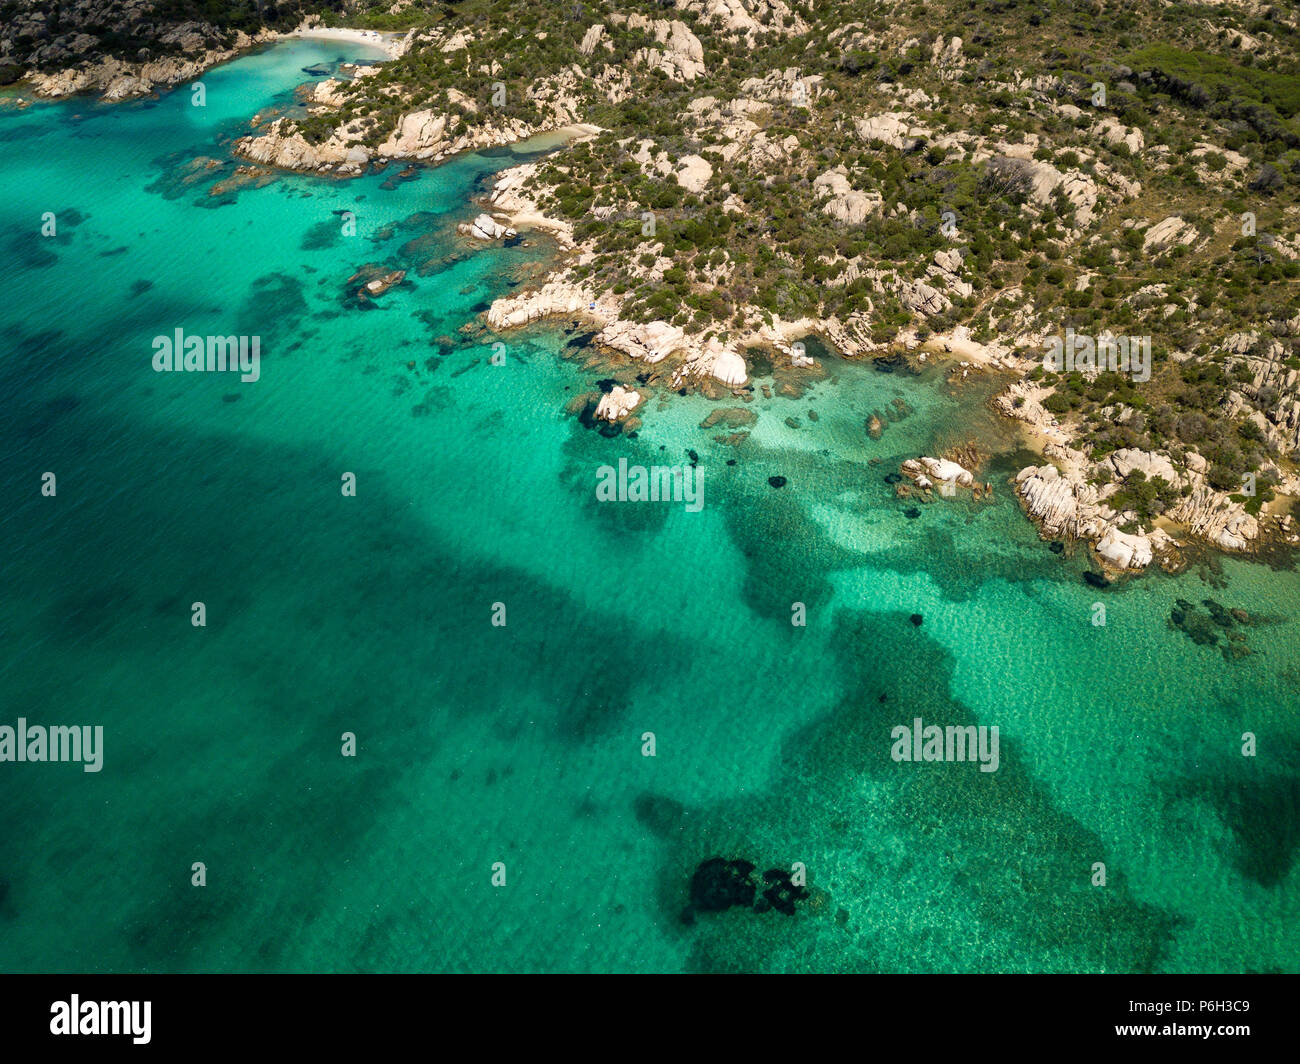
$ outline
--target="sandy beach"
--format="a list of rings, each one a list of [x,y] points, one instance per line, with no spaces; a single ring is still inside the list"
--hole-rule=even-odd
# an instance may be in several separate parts
[[[402,54],[401,42],[404,35],[392,33],[382,33],[377,31],[342,28],[314,27],[305,29],[300,27],[282,36],[289,37],[296,37],[348,42],[365,44],[384,49],[390,57],[395,59]]]

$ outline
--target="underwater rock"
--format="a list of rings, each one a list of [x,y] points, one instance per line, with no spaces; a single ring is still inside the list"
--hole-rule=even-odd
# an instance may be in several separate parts
[[[923,623],[923,615],[919,614],[912,614],[910,617],[911,623],[915,626],[920,627]]]
[[[795,902],[810,897],[806,888],[793,884],[790,874],[781,869],[770,869],[763,874],[764,881],[771,885],[762,893],[762,898],[767,900],[773,909],[789,916],[795,915]]]
[[[885,476],[884,480],[886,484],[894,485],[899,483],[903,480],[903,476],[898,473],[890,473]]]
[[[1177,598],[1169,616],[1170,626],[1180,630],[1197,645],[1220,646],[1224,659],[1231,662],[1254,653],[1246,643],[1246,634],[1237,627],[1266,623],[1262,618],[1253,617],[1245,610],[1238,608],[1228,608],[1213,599],[1203,599],[1201,605],[1204,609],[1185,599]],[[1220,634],[1226,635],[1226,641],[1220,643]]]
[[[1049,543],[1049,550],[1053,553],[1058,555],[1063,553],[1064,549],[1064,544],[1059,541],[1053,541]]]
[[[1198,645],[1217,645],[1218,637],[1213,621],[1198,610],[1193,604],[1182,599],[1177,599],[1175,607],[1171,610],[1170,619],[1173,626],[1181,630]]]
[[[908,507],[904,512],[905,517],[909,519],[914,519],[919,518],[921,512],[919,508],[915,507]]]
[[[768,481],[773,488],[779,488],[784,487],[787,483],[787,478],[779,475],[769,476]]]
[[[881,419],[873,413],[867,423],[867,430],[869,437],[873,440],[879,440],[883,433],[883,425]]]
[[[757,420],[757,415],[751,411],[740,408],[722,408],[713,410],[700,424],[700,429],[708,429],[720,424],[724,425],[729,428],[738,428],[754,424]]]
[[[775,910],[791,916],[795,915],[795,902],[811,897],[808,890],[793,883],[790,873],[780,868],[771,868],[764,872],[762,878],[765,886],[760,896],[752,875],[757,866],[743,859],[730,860],[715,856],[702,862],[693,874],[690,889],[690,903],[682,914],[684,922],[693,923],[697,912],[719,912],[738,906],[751,907],[756,914]]]
[[[690,896],[692,908],[699,911],[723,911],[736,905],[753,906],[757,888],[750,878],[756,866],[745,860],[728,860],[720,856],[705,860],[697,868],[691,880]]]
[[[1090,586],[1098,588],[1105,588],[1111,585],[1104,575],[1088,570],[1083,573],[1083,580]]]
[[[1213,599],[1205,599],[1202,604],[1207,608],[1214,623],[1224,628],[1230,628],[1234,626],[1234,619],[1226,608]]]

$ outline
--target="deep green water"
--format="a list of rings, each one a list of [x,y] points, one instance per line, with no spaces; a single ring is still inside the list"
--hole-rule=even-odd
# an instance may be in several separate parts
[[[603,438],[564,409],[608,373],[558,329],[508,336],[506,365],[490,365],[492,336],[459,334],[477,310],[545,260],[546,247],[472,248],[454,236],[484,178],[514,156],[469,156],[395,184],[390,173],[346,182],[291,176],[214,197],[229,139],[338,47],[299,41],[210,71],[204,109],[183,89],[154,102],[105,108],[84,100],[0,112],[0,232],[8,281],[0,312],[0,534],[0,723],[103,724],[106,762],[97,775],[68,764],[0,764],[0,969],[74,971],[959,971],[1300,970],[1300,616],[1299,575],[1231,559],[1098,592],[1081,582],[1085,559],[1053,556],[1019,511],[1004,480],[1018,464],[981,391],[837,362],[801,399],[755,399],[758,425],[738,449],[698,425],[718,405],[698,396],[651,399],[638,437]],[[804,862],[815,897],[794,918],[735,910],[682,923],[692,870],[715,853],[769,867]],[[941,501],[908,520],[883,477],[902,459],[973,436],[995,447],[996,502]],[[687,447],[699,453],[705,509],[595,502],[596,469],[607,462],[680,463]],[[151,339],[175,330],[261,336],[261,380],[151,371]],[[913,720],[1000,727],[1001,768],[892,762],[890,729]],[[1271,621],[1245,630],[1252,655],[1233,662],[1169,626],[1173,598],[1214,599]],[[367,261],[404,266],[411,280],[365,312],[349,302],[346,278]],[[901,395],[915,411],[871,442],[863,418]],[[342,209],[356,212],[357,236],[340,235]],[[1240,756],[1244,731],[1258,735],[1258,757]],[[207,604],[207,627],[190,625],[193,601]],[[57,473],[57,497],[40,495],[44,471]],[[790,625],[794,601],[807,604],[807,627]],[[194,861],[206,863],[207,887],[190,886]],[[1089,885],[1094,861],[1107,865],[1107,886]],[[343,472],[357,474],[356,498],[340,494]],[[642,733],[655,733],[657,757],[642,757]],[[351,731],[359,754],[341,757],[341,734]],[[507,605],[506,627],[489,624],[495,602]],[[39,235],[48,210],[60,233]]]

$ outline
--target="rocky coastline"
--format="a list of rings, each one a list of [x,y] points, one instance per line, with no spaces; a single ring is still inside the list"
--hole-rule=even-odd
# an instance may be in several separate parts
[[[570,319],[593,331],[593,343],[651,367],[670,359],[666,383],[672,388],[707,385],[733,392],[745,388],[751,378],[742,351],[756,345],[798,365],[797,341],[812,335],[847,359],[880,357],[903,351],[920,363],[945,360],[958,380],[981,370],[1006,373],[1013,381],[994,403],[999,414],[1025,424],[1027,442],[1042,455],[1043,463],[1023,468],[1013,480],[1013,490],[1045,540],[1074,539],[1087,546],[1099,568],[1112,575],[1142,571],[1155,564],[1172,571],[1184,564],[1184,546],[1196,541],[1226,552],[1252,554],[1271,541],[1300,546],[1300,529],[1287,514],[1249,513],[1244,499],[1208,486],[1205,459],[1189,452],[1175,469],[1168,454],[1123,450],[1095,462],[1077,448],[1075,434],[1040,404],[1049,390],[1034,386],[1027,375],[1042,363],[1043,337],[1028,333],[1012,343],[975,341],[963,325],[937,335],[910,327],[887,343],[871,339],[868,318],[768,320],[753,312],[751,328],[687,330],[663,320],[644,322],[621,317],[622,299],[612,291],[596,289],[577,275],[600,252],[599,240],[576,241],[571,222],[548,215],[539,202],[550,190],[539,178],[540,165],[529,161],[499,173],[476,218],[461,224],[461,232],[477,241],[496,241],[530,229],[552,235],[563,255],[541,284],[495,301],[483,316],[488,329],[503,332],[550,318]],[[434,164],[460,152],[517,142],[542,130],[505,124],[458,133],[454,116],[422,111],[403,116],[394,133],[375,150],[351,142],[346,126],[322,145],[311,146],[275,121],[261,134],[238,141],[237,152],[266,165],[350,175],[399,158]],[[1117,490],[1135,470],[1186,491],[1184,498],[1155,523],[1109,503]],[[1275,468],[1280,496],[1300,497],[1300,480]],[[961,259],[936,255],[936,272],[955,279]],[[576,142],[601,132],[597,127],[570,125]],[[917,298],[932,298],[939,290],[917,285]],[[1100,470],[1107,484],[1095,484]]]
[[[561,251],[548,276],[520,292],[495,300],[482,316],[486,328],[501,333],[553,317],[579,322],[597,347],[652,368],[656,380],[676,390],[694,386],[715,397],[753,392],[746,353],[756,348],[793,373],[822,371],[801,342],[811,337],[843,358],[943,362],[951,384],[987,371],[1006,375],[1010,383],[993,401],[998,414],[1021,424],[1026,443],[1041,459],[1018,470],[1009,485],[1045,540],[1083,543],[1101,569],[1111,575],[1181,567],[1191,545],[1250,555],[1272,544],[1300,545],[1300,528],[1285,510],[1300,493],[1300,479],[1274,461],[1263,466],[1274,496],[1261,507],[1249,495],[1211,484],[1211,461],[1189,446],[1087,448],[1082,425],[1047,409],[1053,387],[1040,382],[1046,334],[1024,289],[1012,284],[993,294],[1007,310],[999,330],[976,333],[946,316],[955,304],[974,301],[975,287],[962,242],[928,253],[907,276],[850,262],[834,283],[866,285],[860,308],[787,317],[750,301],[739,301],[728,321],[700,318],[681,325],[630,306],[628,287],[662,281],[674,262],[650,230],[622,264],[624,285],[594,282],[591,268],[607,250],[598,235],[578,236],[573,221],[544,206],[558,201],[557,178],[537,161],[503,169],[459,232],[476,244],[511,239],[523,231],[546,232]],[[513,145],[543,133],[563,133],[571,146],[602,135],[601,127],[581,123],[587,97],[577,86],[584,75],[611,101],[632,92],[628,69],[594,62],[612,47],[608,28],[596,24],[582,38],[580,52],[592,58],[591,73],[565,68],[534,85],[530,120],[509,116],[449,86],[433,99],[397,86],[390,95],[408,107],[380,134],[365,117],[335,118],[349,103],[350,82],[332,78],[305,88],[303,100],[315,126],[280,113],[254,119],[254,131],[234,142],[234,153],[260,166],[349,177],[398,161],[435,165],[459,153]],[[1084,169],[1063,169],[1044,158],[1037,142],[961,132],[933,133],[919,113],[929,101],[922,92],[909,105],[855,120],[852,132],[873,150],[912,153],[928,143],[931,153],[983,163],[988,181],[1017,187],[1030,205],[1068,210],[1061,239],[1077,239],[1108,203],[1132,203],[1142,187],[1096,158]],[[815,101],[826,92],[819,79],[790,68],[745,81],[737,99],[694,98],[683,116],[718,146],[671,157],[648,139],[617,139],[630,164],[692,196],[706,192],[718,166],[740,153],[761,165],[784,167],[800,152],[799,137],[769,135],[755,120],[791,93]],[[126,98],[187,77],[275,34],[236,40],[237,48],[135,69],[107,59],[91,70],[32,80],[38,91],[50,95],[98,89],[106,99]],[[700,40],[681,21],[612,17],[611,26],[646,34],[658,45],[636,53],[632,62],[680,85],[706,74]],[[1252,378],[1241,393],[1296,392],[1298,370],[1287,368],[1287,346],[1268,337],[1300,337],[1300,316],[1226,339],[1225,351],[1248,367]],[[810,181],[818,209],[831,224],[857,225],[870,218],[909,220],[915,212],[855,186],[850,171],[830,167]],[[993,486],[979,483],[976,469],[924,455],[899,472],[926,495],[951,482],[989,498]],[[1274,422],[1252,413],[1264,437],[1284,455],[1300,447],[1300,402],[1289,399]],[[1195,245],[1198,230],[1172,215],[1139,234],[1144,253]],[[468,54],[471,35],[436,30],[408,33],[389,51],[396,56],[416,43],[445,55]],[[1142,132],[1106,116],[1095,125],[1101,139],[1130,153],[1144,148]],[[961,38],[935,40],[930,64],[941,75],[960,72],[966,62]],[[914,324],[881,332],[876,301],[896,300]],[[636,217],[641,204],[593,207],[593,216],[610,223]],[[632,413],[620,398],[603,402],[600,420],[620,422]],[[1164,493],[1158,507],[1137,506],[1132,499],[1153,483]],[[1070,104],[1053,104],[1060,119],[1083,123],[1084,112]],[[721,209],[744,215],[746,205],[732,193]],[[381,68],[363,65],[351,73],[361,83]],[[305,23],[295,34],[326,33]],[[745,30],[726,18],[729,33]],[[1117,423],[1133,413],[1116,409]]]
[[[148,5],[130,0],[85,0],[60,13],[62,27],[73,26],[74,31],[52,36],[47,26],[48,12],[39,5],[18,13],[6,27],[0,43],[0,65],[11,70],[8,82],[21,93],[28,89],[36,99],[58,99],[76,95],[97,95],[102,103],[114,103],[155,95],[159,90],[197,79],[211,68],[267,43],[296,37],[349,41],[385,49],[390,59],[400,57],[409,46],[412,35],[324,28],[317,16],[308,16],[296,29],[284,33],[264,27],[251,34],[239,29],[230,33],[200,20],[168,25],[155,18]],[[139,45],[131,56],[106,54],[97,35],[89,30],[101,25],[117,26],[118,36],[137,38]],[[21,53],[16,50],[18,41],[45,41]],[[27,103],[20,94],[16,102]]]
[[[949,360],[958,379],[972,372],[994,371],[1012,379],[993,402],[999,414],[1024,425],[1026,443],[1043,457],[1042,464],[1023,467],[1010,484],[1025,511],[1047,541],[1075,540],[1087,548],[1099,568],[1111,576],[1140,572],[1155,564],[1171,572],[1186,564],[1186,548],[1195,542],[1228,553],[1254,554],[1273,542],[1300,547],[1300,527],[1286,512],[1251,514],[1243,497],[1211,488],[1206,479],[1207,460],[1189,451],[1176,468],[1169,455],[1124,448],[1094,462],[1078,448],[1075,434],[1040,404],[1047,391],[1027,378],[1041,364],[1042,336],[1025,336],[1013,344],[975,342],[963,327],[921,340],[916,330],[907,330],[890,346],[847,334],[842,321],[806,319],[759,328],[724,343],[715,336],[691,334],[665,321],[633,322],[619,317],[621,300],[611,292],[599,292],[575,279],[574,271],[598,251],[595,241],[575,244],[568,223],[546,218],[538,204],[537,164],[525,164],[502,172],[482,204],[490,220],[503,229],[541,229],[554,233],[568,255],[540,286],[495,301],[484,316],[488,328],[503,332],[549,318],[573,319],[594,330],[593,342],[650,366],[672,357],[671,388],[710,378],[733,389],[744,385],[749,377],[740,348],[759,345],[790,358],[794,340],[812,335],[849,358],[873,357],[900,348],[923,364],[928,358]],[[1135,513],[1112,504],[1114,494],[1136,470],[1148,479],[1160,477],[1184,495],[1158,522],[1145,522]],[[979,484],[974,471],[945,459],[922,457],[904,465],[901,471],[923,495],[946,495],[941,482],[952,482],[983,498],[992,498],[993,486]],[[1283,503],[1300,496],[1300,479],[1275,467]]]
[[[152,95],[159,89],[196,79],[209,69],[251,49],[279,38],[275,31],[263,30],[252,36],[237,30],[230,45],[225,45],[198,25],[181,26],[164,38],[165,43],[177,45],[184,53],[130,61],[111,56],[98,56],[87,53],[68,66],[54,71],[27,69],[16,85],[20,89],[29,88],[36,98],[56,99],[83,94],[97,94],[101,102],[113,103]],[[75,52],[65,57],[73,61]]]

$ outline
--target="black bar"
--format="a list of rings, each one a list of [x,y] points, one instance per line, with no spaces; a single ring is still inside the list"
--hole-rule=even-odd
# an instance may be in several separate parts
[[[490,1056],[513,1044],[527,1045],[532,1055],[551,1047],[570,1052],[585,1046],[610,1052],[618,1044],[657,1052],[703,1045],[691,1031],[772,1050],[783,1036],[819,1055],[846,1035],[859,1058],[891,1044],[929,1053],[938,1048],[1005,1050],[1131,1048],[1136,1052],[1208,1049],[1220,1057],[1292,1045],[1296,1028],[1296,976],[959,976],[725,977],[603,976],[151,975],[49,975],[0,977],[0,1025],[6,1057],[18,1048],[32,1054],[71,1050],[91,1054],[226,1052],[269,1046],[339,1053],[417,1045],[449,1051],[468,1037]],[[52,1034],[56,1003],[71,1005],[75,994],[87,1025],[87,1003],[131,1002],[149,1006],[148,1042],[138,1044],[131,1034]]]

